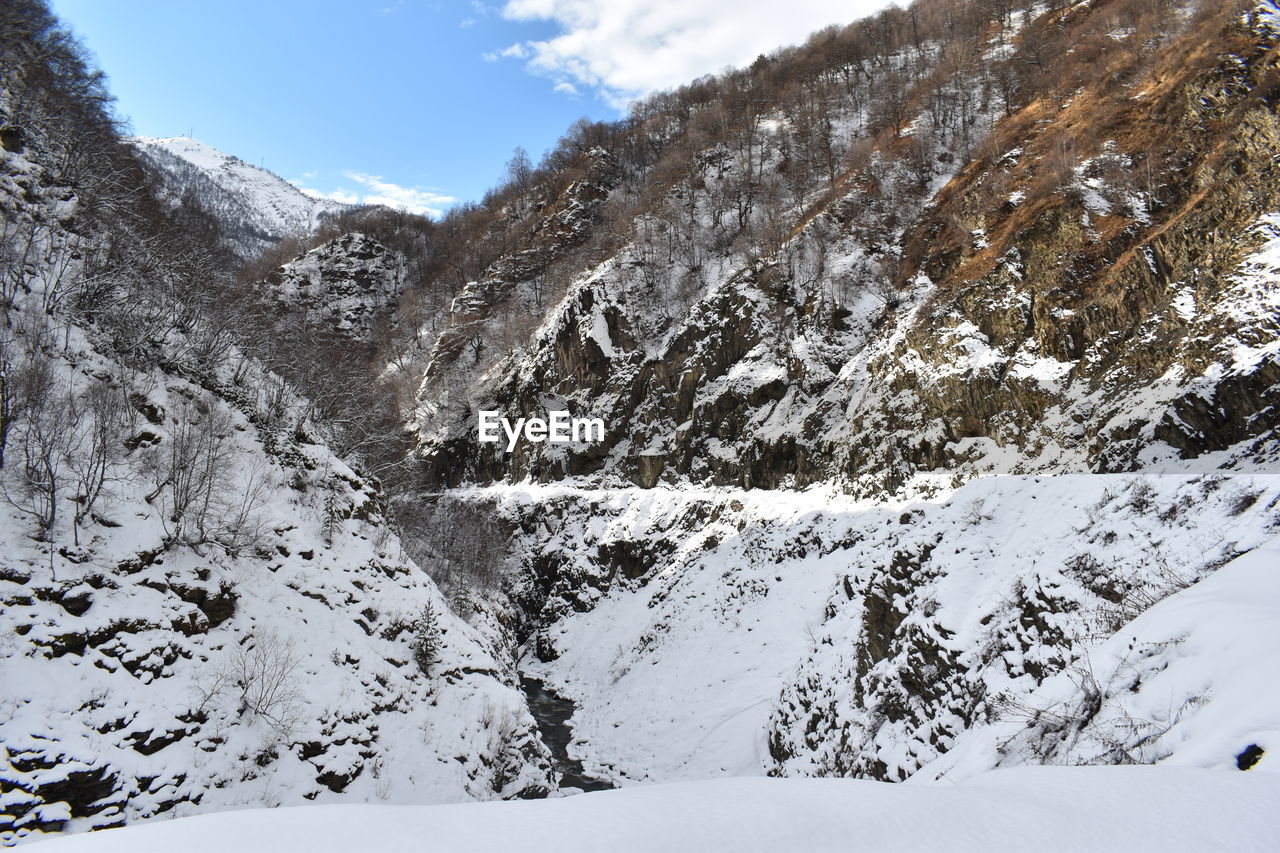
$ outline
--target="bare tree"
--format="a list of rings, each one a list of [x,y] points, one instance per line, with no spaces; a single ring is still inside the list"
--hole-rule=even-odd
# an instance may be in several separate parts
[[[508,180],[519,193],[526,193],[531,186],[534,171],[532,162],[527,151],[522,147],[516,147],[511,158],[506,165],[506,175]]]
[[[230,414],[212,395],[203,394],[175,405],[168,439],[155,448],[147,464],[155,489],[145,497],[148,502],[158,502],[168,544],[197,547],[214,542],[234,552],[256,545],[261,533],[258,511],[265,502],[270,486],[268,471],[262,467],[245,472],[236,465],[236,449],[230,438],[234,425]]]
[[[94,382],[79,400],[71,399],[72,417],[67,462],[74,494],[72,500],[77,506],[74,516],[73,533],[77,545],[79,529],[92,514],[108,483],[124,460],[130,407],[119,390],[101,382]]]
[[[203,395],[193,400],[185,401],[174,407],[173,420],[167,441],[162,443],[150,460],[155,488],[147,497],[148,503],[160,499],[161,517],[169,544],[199,545],[208,541],[215,501],[232,460],[227,439],[231,428],[230,419],[210,395]]]
[[[6,330],[0,330],[0,470],[3,470],[9,436],[17,420],[21,407],[18,391],[18,383],[15,375],[17,368],[16,354],[14,342]]]
[[[257,631],[236,652],[231,663],[237,687],[240,691],[240,714],[251,713],[263,719],[282,736],[288,736],[296,725],[301,711],[302,696],[295,674],[300,662],[300,657],[291,639],[285,639],[270,631]]]
[[[401,540],[410,555],[444,591],[452,609],[462,615],[473,592],[492,589],[498,585],[507,556],[507,536],[490,514],[474,506],[454,500],[443,498],[431,505],[416,504],[398,509],[397,519],[402,529]]]
[[[245,637],[239,647],[228,653],[221,664],[196,685],[197,713],[203,715],[220,703],[224,695],[233,694],[237,703],[236,712],[240,717],[250,716],[261,719],[281,737],[290,737],[296,728],[303,710],[303,696],[296,673],[302,660],[292,640],[269,630],[254,630]]]
[[[17,484],[11,488],[7,477],[4,481],[5,500],[35,522],[40,540],[50,542],[59,517],[59,491],[64,485],[68,438],[74,413],[68,404],[68,398],[57,391],[51,362],[38,347],[40,334],[29,332],[19,337],[25,351],[6,379],[9,429],[20,420],[23,428],[18,436],[22,462],[15,473]]]

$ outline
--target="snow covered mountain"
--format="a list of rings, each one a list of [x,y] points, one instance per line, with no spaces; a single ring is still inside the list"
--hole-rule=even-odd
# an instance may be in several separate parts
[[[423,365],[415,417],[423,482],[509,518],[520,532],[511,606],[525,640],[525,671],[576,703],[570,752],[592,775],[622,784],[760,773],[948,783],[999,766],[1033,763],[1161,763],[1271,771],[1279,722],[1269,702],[1248,700],[1239,672],[1275,672],[1280,650],[1260,637],[1273,616],[1280,446],[1280,196],[1276,10],[1270,2],[1216,9],[1159,32],[1160,51],[1120,24],[1118,5],[1099,1],[970,21],[971,42],[923,47],[904,17],[896,44],[882,43],[886,16],[811,42],[808,52],[638,105],[629,124],[572,138],[573,171],[494,211],[512,226],[503,252],[463,286]],[[554,444],[526,432],[512,447],[480,440],[475,412],[496,409],[513,421],[558,409],[604,420],[604,441]],[[522,310],[535,318],[516,346],[507,342]],[[550,280],[562,295],[537,310]],[[1114,70],[1100,78],[1086,55]]]
[[[576,124],[542,162],[436,222],[378,212],[250,284],[234,281],[183,227],[183,205],[116,218],[77,215],[102,184],[57,171],[79,139],[52,108],[22,120],[41,131],[5,145],[0,182],[5,244],[0,533],[11,557],[0,577],[3,678],[22,687],[0,701],[3,841],[235,807],[319,803],[317,810],[213,815],[59,841],[69,849],[215,849],[244,841],[284,847],[729,849],[1264,848],[1276,835],[1280,585],[1280,13],[1272,0],[1219,4],[938,2],[884,13],[634,106],[625,122]],[[184,139],[134,144],[150,172],[171,170],[244,250],[322,217],[248,166]],[[479,439],[479,410],[520,418],[564,409],[604,421],[604,439],[552,443],[528,430],[509,447]],[[378,810],[375,804],[548,797],[546,802]],[[0,106],[30,111],[49,95],[36,86]],[[126,155],[103,172],[135,174]]]
[[[680,145],[651,169],[678,177],[661,191],[645,181],[644,163],[626,163],[602,150],[582,154],[578,178],[550,203],[528,205],[528,245],[499,259],[462,291],[425,367],[416,419],[427,478],[441,484],[583,477],[587,482],[784,488],[833,483],[866,496],[929,495],[976,476],[1274,464],[1280,450],[1280,326],[1275,281],[1280,245],[1280,133],[1271,103],[1275,29],[1263,20],[1226,13],[1170,39],[1158,58],[1134,62],[1122,88],[1082,73],[1072,93],[1024,94],[1020,111],[986,97],[1002,68],[990,61],[937,68],[947,54],[884,49],[884,63],[916,63],[918,114],[908,127],[875,128],[873,83],[829,85],[824,103],[835,153],[851,165],[833,181],[818,169],[809,192],[769,183],[806,145],[799,105],[738,117],[722,139],[695,154]],[[606,440],[584,447],[523,440],[512,450],[478,440],[474,411],[489,409],[527,418],[548,402],[607,423]],[[1025,21],[1025,50],[1059,37],[1058,63],[1070,66],[1078,42],[1122,54],[1106,4],[1081,4]],[[577,257],[579,271],[513,357],[503,338],[511,315],[530,310],[542,278],[566,257]],[[964,95],[974,112],[970,123],[922,107]],[[609,232],[638,193],[650,203],[618,235]],[[637,135],[654,135],[673,120],[659,111]],[[1080,133],[1100,113],[1109,117],[1105,133]],[[748,84],[729,79],[725,98]],[[847,50],[867,49],[854,34]]]
[[[165,196],[174,204],[188,197],[217,219],[228,242],[241,257],[253,258],[285,237],[308,235],[327,217],[351,207],[342,203],[308,196],[277,175],[188,137],[153,138],[137,137],[130,140],[148,171],[157,178]]]

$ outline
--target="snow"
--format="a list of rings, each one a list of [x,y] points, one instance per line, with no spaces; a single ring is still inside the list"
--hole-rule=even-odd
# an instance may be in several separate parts
[[[1111,637],[1082,651],[1081,668],[1053,677],[1025,701],[1042,715],[1071,714],[1082,705],[1081,687],[1100,687],[1102,706],[1083,722],[1073,741],[1052,753],[1052,760],[1075,764],[1095,762],[1112,750],[1117,733],[1140,743],[1127,757],[1138,762],[1229,769],[1237,766],[1237,756],[1251,743],[1266,747],[1252,771],[1280,773],[1274,751],[1280,740],[1280,633],[1280,547],[1273,545],[1248,552],[1199,583],[1152,606]],[[1039,758],[1023,749],[1037,732],[1033,726],[1022,732],[1019,720],[975,728],[961,737],[953,750],[918,774],[916,778],[965,778],[999,764],[1010,765]]]
[[[50,841],[38,848],[53,853],[210,853],[217,851],[399,851],[705,851],[1134,851],[1270,851],[1280,828],[1280,777],[1276,775],[1190,769],[1042,767],[992,772],[961,783],[926,787],[831,779],[735,779],[638,787],[549,800],[437,806],[325,806],[213,814]]]
[[[1042,680],[1099,656],[1091,643],[1109,636],[1141,608],[1213,572],[1241,554],[1273,563],[1280,477],[1097,475],[989,478],[972,482],[939,501],[869,504],[819,489],[803,492],[746,492],[728,489],[575,489],[563,486],[494,486],[473,493],[511,519],[555,519],[525,539],[527,558],[559,566],[539,647],[554,647],[552,659],[524,658],[523,669],[577,704],[571,753],[590,773],[624,785],[749,774],[826,775],[857,757],[883,762],[891,778],[905,778],[947,751],[952,740],[996,708],[996,698],[1033,706]],[[1241,707],[1211,751],[1169,751],[1201,766],[1228,767],[1254,732],[1265,741],[1269,708],[1235,696],[1220,705],[1202,703],[1183,712],[1188,724],[1217,707]],[[952,697],[920,710],[918,721],[885,722],[876,703],[893,704],[899,682],[911,678],[920,650],[937,646],[954,667],[934,675]],[[872,594],[885,586],[905,588],[895,607],[903,614],[879,661],[858,676]],[[1241,635],[1237,651],[1225,636],[1199,658],[1257,673],[1273,672],[1279,649]],[[1212,674],[1172,661],[1166,678],[1195,680]],[[1126,735],[1119,712],[1101,730]],[[1128,591],[1114,604],[1102,577]],[[1129,708],[1130,717],[1157,718],[1153,707]],[[1003,738],[1027,726],[1024,718],[998,730]],[[1159,700],[1180,699],[1160,682]],[[782,745],[791,756],[776,759],[773,746]],[[1223,617],[1224,624],[1247,625],[1243,618]],[[1176,606],[1177,595],[1152,609]]]
[[[285,237],[310,233],[327,216],[351,207],[338,202],[311,197],[277,175],[189,137],[152,138],[136,137],[131,141],[146,162],[160,170],[165,191],[176,201],[189,191],[193,191],[210,212],[221,219],[234,243],[246,253],[261,247],[262,241],[273,242]]]
[[[610,337],[607,321],[602,311],[597,310],[593,313],[590,336],[598,345],[603,355],[607,358],[615,357],[616,353]]]

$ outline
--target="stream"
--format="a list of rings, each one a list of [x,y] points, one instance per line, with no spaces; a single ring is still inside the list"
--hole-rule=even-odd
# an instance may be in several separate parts
[[[568,747],[572,739],[572,729],[568,722],[575,710],[574,703],[545,689],[543,683],[537,679],[521,676],[521,686],[527,697],[530,710],[538,724],[542,740],[552,754],[554,768],[561,776],[560,784],[562,788],[578,788],[584,791],[594,791],[612,789],[614,785],[608,781],[587,775],[580,761],[570,757]]]

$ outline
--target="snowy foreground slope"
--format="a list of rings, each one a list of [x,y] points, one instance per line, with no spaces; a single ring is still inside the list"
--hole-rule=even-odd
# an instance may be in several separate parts
[[[868,781],[817,779],[736,779],[648,786],[551,800],[424,807],[327,806],[214,814],[57,840],[38,847],[49,852],[210,853],[217,851],[551,851],[992,851],[1272,850],[1280,825],[1280,776],[1191,769],[1053,767],[997,771],[957,785],[912,788]]]
[[[769,493],[722,490],[577,490],[560,487],[496,487],[475,492],[524,525],[527,604],[541,615],[525,669],[577,703],[572,750],[589,772],[618,782],[683,780],[742,774],[862,776],[896,782],[918,774],[955,778],[1002,764],[1173,762],[1227,769],[1253,744],[1267,750],[1255,769],[1275,768],[1270,751],[1280,729],[1280,705],[1264,692],[1280,679],[1279,477],[1206,475],[1091,475],[996,478],[971,482],[944,501],[870,505],[819,492]],[[963,744],[963,760],[931,764]]]

